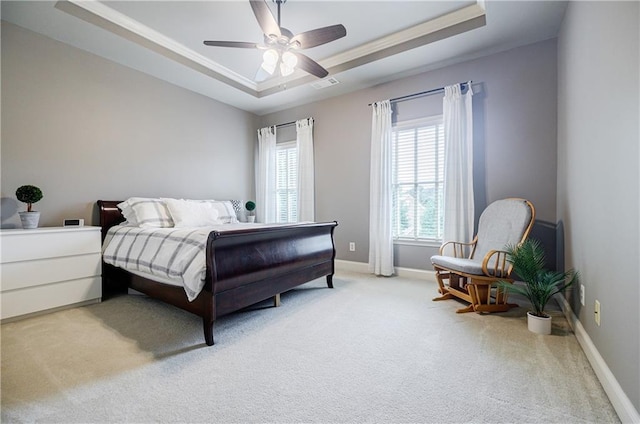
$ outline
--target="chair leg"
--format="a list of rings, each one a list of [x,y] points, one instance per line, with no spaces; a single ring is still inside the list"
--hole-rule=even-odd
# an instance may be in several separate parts
[[[442,295],[432,298],[432,301],[436,301],[452,299],[455,297],[449,292],[444,282],[444,279],[448,279],[451,284],[451,278],[456,278],[458,277],[450,273],[441,273],[440,271],[436,271],[436,278],[439,286],[437,291]]]
[[[472,282],[472,283],[468,285],[468,291],[471,298],[471,302],[470,306],[472,311],[477,311],[477,307],[483,303],[481,299],[486,293],[486,285],[481,289],[480,287]]]
[[[473,304],[469,304],[467,307],[456,310],[456,313],[464,313],[473,312],[475,311],[474,306]]]
[[[432,299],[433,301],[437,301],[458,298],[469,302],[468,296],[466,294],[467,278],[450,272],[442,272],[436,269],[436,278],[439,286],[438,291],[442,295]],[[473,309],[467,310],[464,308],[457,312],[468,312],[473,311]],[[444,283],[444,279],[449,279],[449,284],[447,287]]]
[[[450,293],[446,293],[441,296],[436,297],[432,298],[432,301],[436,301],[452,299],[455,297]]]
[[[444,283],[443,279],[449,279],[451,274],[447,273],[442,273],[438,270],[436,270],[436,279],[438,283],[439,287],[438,288],[438,292],[443,295],[447,294],[448,292]]]
[[[507,298],[506,293],[499,289],[496,290],[495,297],[492,299],[492,284],[477,284],[473,282],[467,286],[467,288],[472,300],[471,304],[472,310],[479,313],[486,312],[505,312],[514,307],[518,307],[518,305],[507,303]]]

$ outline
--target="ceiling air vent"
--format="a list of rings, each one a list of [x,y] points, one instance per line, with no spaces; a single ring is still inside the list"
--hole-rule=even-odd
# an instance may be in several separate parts
[[[311,84],[315,89],[321,89],[341,83],[334,77],[330,77],[328,78],[318,81]]]

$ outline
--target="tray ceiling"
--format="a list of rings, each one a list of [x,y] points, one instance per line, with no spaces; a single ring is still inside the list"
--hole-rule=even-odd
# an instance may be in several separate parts
[[[90,1],[65,0],[57,2],[2,1],[2,19],[239,108],[261,114],[345,93],[442,66],[550,38],[556,37],[567,3],[552,1],[328,1],[290,0],[281,6],[282,26],[296,33],[334,24],[344,24],[348,36],[303,52],[329,70],[329,76],[322,81],[300,70],[287,77],[275,77],[256,84],[254,77],[262,59],[260,50],[204,46],[203,40],[262,42],[263,36],[248,1]],[[267,0],[275,17],[276,4]]]

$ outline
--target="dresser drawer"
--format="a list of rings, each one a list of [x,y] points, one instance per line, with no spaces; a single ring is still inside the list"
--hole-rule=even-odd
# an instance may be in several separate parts
[[[4,319],[60,307],[93,300],[98,301],[101,297],[101,277],[92,277],[83,279],[67,281],[5,292],[1,295],[1,318]]]
[[[3,231],[1,235],[1,263],[6,263],[47,258],[97,253],[101,253],[101,234],[98,227],[86,227],[60,230],[53,229],[20,230],[8,232]]]
[[[1,278],[0,289],[3,294],[8,291],[28,287],[53,283],[63,281],[97,276],[101,275],[101,253],[92,253],[90,254],[16,262],[2,264],[0,270]]]

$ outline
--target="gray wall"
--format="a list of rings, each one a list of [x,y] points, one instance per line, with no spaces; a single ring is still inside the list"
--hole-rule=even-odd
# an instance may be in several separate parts
[[[345,95],[263,116],[260,124],[264,126],[287,122],[309,116],[315,119],[314,133],[316,177],[316,215],[318,220],[336,220],[340,223],[336,233],[337,255],[339,259],[360,262],[368,262],[369,184],[369,167],[371,120],[371,110],[368,104],[380,100],[401,96],[468,80],[474,80],[474,108],[476,209],[479,214],[489,202],[510,196],[525,197],[535,204],[538,219],[552,224],[536,226],[536,233],[552,251],[555,247],[556,179],[556,79],[556,41],[550,40],[525,47],[432,71]],[[435,247],[402,246],[396,246],[396,266],[430,270],[428,257],[437,251]],[[411,119],[419,108],[427,114],[441,113],[441,94],[398,104],[397,119]],[[356,242],[356,252],[348,252],[348,242]]]
[[[41,214],[41,226],[61,225],[63,218],[84,218],[87,223],[96,222],[95,203],[97,199],[119,200],[133,195],[224,199],[253,197],[253,168],[256,116],[175,86],[2,21],[2,147],[1,167],[2,227],[21,227],[16,211],[26,207],[15,200],[15,189],[24,184],[38,185],[43,191],[45,197],[34,206]]]
[[[585,289],[586,305],[581,307],[577,286],[569,298],[570,303],[597,349],[636,409],[640,411],[640,317],[638,305],[640,298],[639,202],[640,188],[639,128],[640,78],[639,59],[640,11],[639,2],[569,2],[558,44],[559,97],[557,215],[564,228],[565,266],[579,269]],[[594,318],[594,301],[601,301],[601,326],[596,326]]]

